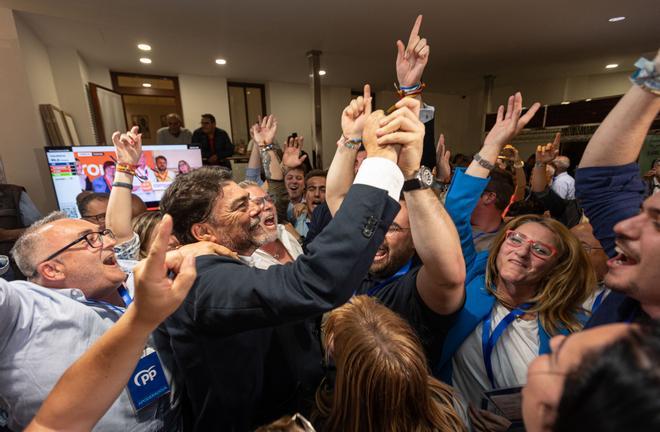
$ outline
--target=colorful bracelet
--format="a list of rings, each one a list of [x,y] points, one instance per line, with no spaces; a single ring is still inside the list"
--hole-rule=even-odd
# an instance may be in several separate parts
[[[655,63],[642,57],[634,65],[638,68],[630,77],[631,82],[639,87],[656,95],[660,95],[660,71],[655,70]]]
[[[134,176],[137,168],[138,168],[138,165],[129,164],[123,163],[118,163],[116,166],[116,172],[120,172]]]
[[[362,138],[354,138],[350,139],[345,136],[344,137],[343,133],[338,143],[351,150],[355,150],[359,149],[362,144]]]
[[[118,187],[125,188],[130,190],[134,189],[133,188],[132,184],[123,182],[113,182],[112,186],[114,187]]]
[[[422,82],[415,85],[407,87],[403,86],[398,86],[395,82],[394,85],[396,90],[400,98],[417,96],[422,93],[426,86],[426,84]]]

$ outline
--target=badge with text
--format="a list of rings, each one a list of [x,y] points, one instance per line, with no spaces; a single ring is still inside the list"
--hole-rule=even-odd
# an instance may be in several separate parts
[[[170,391],[168,383],[157,353],[154,351],[140,359],[127,385],[130,397],[135,408],[139,411]]]

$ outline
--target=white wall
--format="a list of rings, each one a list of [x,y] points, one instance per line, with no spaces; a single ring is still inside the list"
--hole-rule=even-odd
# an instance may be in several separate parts
[[[310,152],[312,144],[312,105],[310,91],[308,85],[276,82],[268,82],[266,85],[266,94],[267,112],[276,115],[278,122],[278,129],[276,137],[278,142],[283,143],[288,135],[294,132],[305,138],[305,150]]]
[[[210,113],[215,116],[217,127],[223,129],[231,136],[230,118],[227,85],[227,80],[224,78],[181,74],[179,78],[180,91],[185,127],[192,131],[200,127],[201,114]]]
[[[20,28],[25,40],[20,42],[12,10],[0,8],[0,77],[0,131],[0,151],[8,182],[24,186],[42,213],[55,209],[56,205],[43,149],[45,144],[42,122],[35,109],[36,103],[33,98],[33,92],[44,102],[56,101],[55,95],[47,80],[41,83],[35,78],[28,75],[28,67],[33,68],[37,65],[45,66],[47,62],[43,54],[43,47],[35,42],[35,37],[31,34],[26,35],[25,28]]]
[[[51,104],[59,107],[59,101],[56,90],[49,58],[47,48],[28,26],[16,15],[14,15],[18,40],[26,72],[32,98],[33,106],[35,114],[40,120],[39,104]],[[45,128],[42,121],[39,121],[38,131],[42,137],[41,142],[43,146],[48,145],[48,140]]]
[[[50,47],[48,49],[55,84],[60,103],[60,108],[66,112],[72,115],[82,145],[95,145],[95,140],[87,96],[85,87],[87,83],[86,77],[87,73],[84,63],[75,49],[66,47]]]

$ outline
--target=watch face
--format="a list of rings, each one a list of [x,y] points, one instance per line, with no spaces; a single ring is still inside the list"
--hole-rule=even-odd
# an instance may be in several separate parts
[[[419,172],[419,178],[420,182],[425,186],[423,187],[429,187],[433,184],[434,180],[434,178],[431,170],[423,166],[421,166]]]

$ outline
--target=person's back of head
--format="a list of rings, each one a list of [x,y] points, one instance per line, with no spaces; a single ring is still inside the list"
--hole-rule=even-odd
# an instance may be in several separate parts
[[[603,349],[586,355],[578,367],[567,375],[553,430],[559,432],[585,432],[589,431],[608,432],[623,431],[648,432],[660,430],[660,322],[656,321],[638,328],[632,328],[628,334]]]
[[[569,158],[566,156],[559,156],[555,158],[555,160],[551,163],[555,166],[556,170],[556,174],[560,174],[568,171],[570,167],[571,162]]]
[[[426,357],[414,332],[404,320],[374,299],[366,296],[356,296],[348,303],[330,313],[324,329],[327,356],[333,359],[336,366],[336,376],[334,387],[326,390],[320,388],[317,394],[317,403],[319,415],[326,431],[401,431],[464,430],[464,426],[453,408],[453,398],[450,389],[429,375]]]
[[[495,200],[493,204],[498,210],[503,211],[506,209],[509,204],[515,189],[513,177],[509,172],[499,169],[493,169],[490,174],[490,181],[486,187],[484,192],[491,192],[495,194]]]

